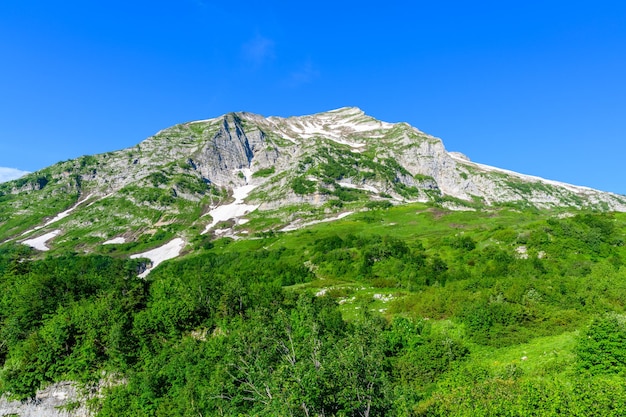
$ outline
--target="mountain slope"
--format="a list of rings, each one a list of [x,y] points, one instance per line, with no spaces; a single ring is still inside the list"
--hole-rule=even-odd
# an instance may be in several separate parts
[[[446,151],[442,141],[403,123],[385,123],[366,115],[358,108],[343,108],[314,115],[288,118],[264,117],[248,113],[231,113],[217,118],[180,124],[161,131],[132,148],[62,162],[20,179],[0,185],[0,239],[23,241],[42,250],[50,240],[50,247],[70,247],[76,250],[91,251],[105,243],[116,246],[115,250],[135,252],[179,236],[191,241],[205,234],[234,236],[297,227],[298,223],[322,220],[364,208],[368,204],[396,204],[413,201],[431,201],[460,209],[505,204],[538,208],[565,207],[626,211],[626,197],[524,175],[471,162],[461,154]]]
[[[0,414],[131,416],[189,415],[378,415],[611,415],[626,410],[624,339],[626,335],[626,214],[577,209],[623,210],[624,197],[514,173],[470,162],[460,154],[447,152],[440,141],[409,126],[379,122],[356,109],[341,109],[316,115],[283,119],[241,113],[170,127],[132,148],[65,161],[0,188]]]

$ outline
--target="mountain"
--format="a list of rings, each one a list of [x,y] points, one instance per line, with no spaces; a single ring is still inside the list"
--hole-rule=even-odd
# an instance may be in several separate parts
[[[0,186],[0,415],[92,416],[255,415],[329,416],[624,415],[626,411],[626,348],[626,228],[625,197],[515,173],[470,162],[461,154],[447,152],[441,141],[403,123],[389,124],[374,119],[351,107],[310,116],[279,118],[240,113],[173,126],[128,149],[66,161]]]
[[[281,230],[291,230],[313,222],[341,217],[369,206],[431,201],[449,208],[466,210],[495,205],[543,208],[563,207],[597,209],[607,211],[626,211],[626,197],[521,174],[472,162],[460,153],[446,151],[443,142],[405,123],[388,123],[377,120],[357,108],[343,108],[302,117],[264,117],[249,113],[230,113],[220,117],[180,124],[163,130],[131,148],[61,162],[17,180],[0,184],[0,240],[20,241],[42,250],[66,248],[88,252],[107,246],[109,251],[137,251],[177,237],[187,242],[214,236],[238,237]],[[183,241],[177,241],[172,250],[183,246]]]

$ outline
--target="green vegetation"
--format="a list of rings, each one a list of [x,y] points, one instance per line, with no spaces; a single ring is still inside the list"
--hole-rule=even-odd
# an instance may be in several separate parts
[[[48,383],[69,379],[92,385],[105,373],[119,380],[91,405],[100,416],[244,415],[410,416],[539,415],[621,415],[625,412],[626,332],[626,216],[622,214],[582,212],[556,216],[556,212],[497,209],[457,212],[426,204],[392,206],[388,201],[368,202],[368,211],[289,233],[264,232],[243,240],[197,238],[193,254],[164,263],[145,280],[137,278],[141,261],[118,258],[116,254],[169,240],[176,231],[175,225],[126,245],[111,245],[108,254],[80,255],[59,251],[37,259],[29,248],[11,243],[0,245],[0,390],[24,399]],[[278,224],[277,213],[251,218],[262,227]]]
[[[316,183],[305,178],[300,176],[293,179],[291,183],[291,187],[293,191],[297,194],[301,195],[310,194],[316,191]]]
[[[200,233],[211,220],[207,213],[228,196],[228,190],[211,184],[181,149],[195,152],[223,126],[219,121],[174,126],[155,135],[150,141],[123,152],[77,158],[0,186],[0,381],[0,392],[23,400],[52,382],[74,380],[89,388],[103,378],[110,383],[102,394],[89,402],[99,416],[267,415],[276,416],[325,416],[626,415],[626,247],[626,214],[540,210],[521,198],[544,192],[582,207],[582,198],[542,183],[527,183],[498,172],[481,173],[469,166],[458,172],[461,177],[483,174],[518,194],[520,201],[487,208],[478,197],[469,202],[442,195],[433,177],[412,174],[388,153],[364,138],[363,152],[318,136],[307,142],[304,156],[291,171],[276,172],[274,167],[257,170],[252,176],[264,179],[247,199],[266,203],[290,190],[299,195],[315,194],[316,204],[269,205],[275,209],[249,213],[245,224],[230,220],[216,224],[250,237],[233,240]],[[160,246],[179,235],[188,241],[182,256],[159,265],[145,280],[136,277],[146,265],[127,256]],[[80,202],[73,214],[40,231],[62,230],[45,254],[16,243],[21,235]],[[107,159],[118,165],[137,165],[141,177],[103,198]],[[415,148],[432,139],[398,124],[380,139],[391,147]],[[275,152],[294,143],[268,132],[265,152]],[[173,156],[167,163],[148,167],[156,148]],[[373,201],[373,193],[344,185],[381,184],[384,191]],[[392,197],[429,199],[431,204],[392,205]],[[103,240],[124,235],[126,243],[102,246]],[[281,232],[285,225],[311,225],[292,232]],[[231,115],[245,129],[257,129],[252,123]],[[330,217],[350,214],[340,221],[314,223]],[[70,402],[62,410],[76,409],[81,403]],[[445,207],[465,208],[473,211],[451,211]]]
[[[420,189],[403,184],[402,178],[414,178],[428,187],[436,187],[436,183],[432,177],[418,174],[413,176],[393,158],[384,158],[380,159],[373,153],[367,152],[361,153],[353,152],[349,147],[330,141],[321,141],[314,153],[303,158],[298,165],[298,171],[305,176],[294,181],[293,190],[299,194],[309,194],[315,191],[312,184],[308,187],[301,187],[303,177],[310,176],[320,179],[324,184],[334,186],[336,196],[343,201],[355,201],[362,198],[365,194],[357,196],[353,190],[348,192],[338,187],[336,182],[345,179],[352,179],[354,183],[369,180],[377,180],[390,184],[395,192],[408,199],[413,199],[420,196]],[[438,189],[424,190],[433,200],[440,196]],[[324,192],[324,186],[319,191]]]
[[[513,179],[509,179],[505,181],[506,185],[512,188],[522,194],[531,195],[534,191],[540,192],[544,192],[549,194],[555,191],[553,187],[538,181],[536,182],[530,182],[519,180]]]
[[[261,169],[252,174],[253,178],[261,178],[268,177],[274,174],[275,172],[275,168],[273,165],[272,167]]]
[[[420,174],[415,174],[414,177],[417,180],[423,182],[428,181],[435,182],[434,178],[431,176]]]

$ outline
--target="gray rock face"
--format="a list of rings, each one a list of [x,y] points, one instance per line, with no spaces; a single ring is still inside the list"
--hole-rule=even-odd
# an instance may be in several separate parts
[[[257,162],[260,161],[260,165],[264,166],[275,162],[279,155],[275,148],[267,148],[267,143],[264,132],[254,127],[245,132],[242,119],[237,114],[230,114],[223,117],[223,123],[215,134],[200,151],[196,153],[196,159],[192,160],[202,176],[219,185],[227,185],[231,184],[242,185],[242,178],[234,174],[251,168],[253,159]]]
[[[0,416],[41,417],[89,417],[91,414],[85,405],[85,399],[79,393],[75,385],[70,382],[62,382],[52,385],[43,390],[39,391],[33,399],[21,402],[19,401],[9,401],[4,397],[0,398]]]
[[[354,108],[344,108],[298,118],[265,117],[248,113],[232,113],[212,119],[184,123],[163,130],[133,147],[110,153],[83,157],[58,164],[5,185],[6,192],[11,193],[15,216],[31,220],[40,205],[61,207],[52,215],[41,209],[41,225],[74,204],[81,203],[61,228],[84,229],[86,234],[103,238],[124,235],[131,240],[142,233],[149,233],[165,224],[183,221],[185,227],[203,230],[212,220],[203,216],[219,206],[232,203],[235,192],[247,186],[242,202],[262,210],[276,210],[292,205],[322,206],[331,200],[370,199],[387,199],[394,203],[435,200],[457,207],[475,204],[517,204],[521,206],[589,208],[603,210],[626,211],[626,197],[521,174],[472,162],[462,154],[447,151],[441,140],[428,135],[405,123],[388,123],[377,120]],[[12,237],[20,237],[27,229],[16,226],[10,232]],[[127,207],[125,212],[113,212],[112,205]],[[68,201],[67,195],[78,195],[73,201]]]
[[[472,162],[463,154],[447,151],[442,141],[403,123],[385,123],[368,116],[357,108],[344,108],[314,115],[286,118],[261,116],[248,113],[231,113],[217,118],[181,124],[164,130],[128,149],[66,161],[7,185],[3,192],[11,194],[12,216],[33,223],[32,218],[39,215],[39,227],[16,226],[1,238],[22,241],[32,235],[58,230],[62,240],[64,230],[84,231],[83,236],[96,237],[102,242],[114,236],[127,241],[179,221],[176,230],[193,238],[212,222],[206,215],[239,201],[259,210],[278,210],[290,205],[322,206],[332,200],[349,201],[351,191],[357,193],[361,201],[386,199],[397,203],[438,199],[446,207],[472,209],[468,202],[497,203],[522,203],[542,208],[560,206],[626,211],[626,197],[521,174]],[[71,382],[53,385],[39,392],[34,399],[24,402],[0,400],[0,415],[17,415],[26,417],[89,416],[84,400]],[[288,222],[301,222],[301,210],[284,210]],[[56,212],[37,211],[32,208],[54,205]],[[336,216],[328,204],[324,209],[329,218]],[[78,194],[74,202],[68,199],[67,194]],[[178,217],[185,205],[193,207]],[[67,216],[58,216],[65,209]]]
[[[131,184],[142,186],[152,184],[155,174],[166,172],[170,176],[181,174],[194,176],[207,183],[231,189],[248,184],[256,185],[257,197],[262,194],[266,197],[256,199],[261,209],[305,202],[316,205],[323,204],[330,198],[327,194],[313,192],[309,195],[296,195],[290,185],[295,176],[312,174],[298,170],[307,162],[307,168],[344,163],[346,155],[356,161],[357,170],[382,171],[375,166],[389,159],[397,162],[395,175],[354,175],[337,178],[394,196],[398,200],[429,200],[434,195],[428,191],[436,191],[441,195],[468,201],[482,201],[488,204],[512,202],[522,202],[541,207],[557,206],[596,207],[612,210],[626,211],[626,197],[519,174],[471,162],[464,154],[447,151],[440,139],[428,135],[404,123],[385,123],[368,116],[357,108],[344,108],[308,116],[283,118],[275,117],[266,118],[251,113],[232,113],[213,119],[182,124],[164,130],[132,148],[93,157],[96,161],[94,168],[84,170],[80,177],[82,188],[100,196],[111,194]],[[427,192],[411,198],[398,194],[397,184]],[[200,197],[174,187],[171,195],[195,201]],[[35,192],[38,184],[27,184],[20,191]],[[334,160],[328,160],[321,149],[332,149]],[[324,186],[315,174],[316,187],[333,189],[333,184]],[[274,169],[270,175],[254,176],[255,172]]]

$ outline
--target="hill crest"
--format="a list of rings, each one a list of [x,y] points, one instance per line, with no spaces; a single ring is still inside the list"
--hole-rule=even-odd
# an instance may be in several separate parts
[[[377,120],[354,106],[311,115],[288,117],[267,117],[245,112],[229,113],[219,117],[179,124],[163,130],[132,147],[114,152],[87,156],[59,163],[11,182],[0,184],[0,241],[13,240],[38,244],[45,235],[57,245],[68,245],[88,251],[110,241],[149,247],[150,243],[181,236],[188,240],[206,235],[239,237],[279,230],[290,230],[298,225],[343,216],[347,213],[367,209],[368,205],[402,204],[413,202],[430,202],[454,209],[473,210],[494,205],[508,205],[514,207],[593,209],[607,211],[626,211],[626,197],[518,173],[473,162],[462,154],[447,151],[442,141],[405,123],[389,123]]]

